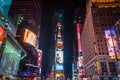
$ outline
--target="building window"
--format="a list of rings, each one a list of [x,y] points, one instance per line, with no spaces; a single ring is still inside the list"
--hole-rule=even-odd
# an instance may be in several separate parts
[[[107,75],[108,73],[107,69],[106,62],[101,62],[101,70],[102,70],[101,74],[103,75]]]
[[[116,66],[115,68],[115,63],[113,62],[109,62],[109,67],[111,75],[117,75]]]

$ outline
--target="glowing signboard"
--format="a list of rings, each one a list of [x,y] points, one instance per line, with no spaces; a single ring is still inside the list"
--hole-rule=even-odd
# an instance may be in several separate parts
[[[37,38],[36,34],[31,31],[27,29],[25,29],[24,37],[23,42],[29,43],[30,44],[34,46],[35,47],[36,47],[37,39]]]
[[[115,31],[116,30],[105,30],[106,41],[108,49],[109,57],[110,55],[111,59],[116,59],[117,56],[117,59],[120,59],[120,51],[118,47],[116,34]]]

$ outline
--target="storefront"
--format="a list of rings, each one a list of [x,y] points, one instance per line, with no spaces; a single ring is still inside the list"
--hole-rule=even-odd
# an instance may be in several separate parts
[[[16,76],[18,71],[19,65],[20,60],[21,60],[25,57],[27,53],[18,42],[15,38],[17,29],[14,25],[9,18],[10,17],[6,17],[0,9],[0,74],[4,74],[4,76]]]
[[[21,57],[21,50],[11,38],[7,36],[5,40],[5,44],[4,48],[3,53],[0,64],[0,73],[4,73],[6,75],[16,75],[17,73],[18,68],[20,59]]]

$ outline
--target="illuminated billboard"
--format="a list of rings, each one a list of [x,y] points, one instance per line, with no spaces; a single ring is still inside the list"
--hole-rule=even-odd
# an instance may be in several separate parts
[[[63,69],[63,64],[61,63],[56,63],[56,71],[62,71]]]
[[[63,70],[63,51],[59,50],[60,51],[56,51],[55,56],[56,69],[58,71]]]
[[[37,51],[38,55],[38,65],[40,66],[42,63],[42,51],[40,50]]]
[[[56,51],[55,62],[58,63],[63,63],[63,51]]]
[[[31,31],[27,29],[25,29],[24,37],[23,42],[28,43],[34,46],[35,47],[36,47],[37,39],[37,38],[36,34]]]
[[[118,47],[117,41],[117,37],[115,31],[116,30],[105,30],[106,41],[108,49],[109,57],[110,55],[111,59],[116,59],[117,56],[117,59],[120,59],[120,51]]]
[[[78,49],[80,53],[81,51],[81,45],[80,32],[80,24],[78,23],[76,24],[77,34],[78,45]]]
[[[0,43],[2,41],[5,36],[5,32],[4,28],[0,25]]]
[[[82,67],[83,65],[83,56],[79,56],[78,59],[78,63],[79,67]]]

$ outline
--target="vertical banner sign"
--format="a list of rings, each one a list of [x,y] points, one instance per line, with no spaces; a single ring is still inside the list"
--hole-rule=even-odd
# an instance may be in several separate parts
[[[80,33],[80,24],[78,23],[76,24],[77,34],[78,45],[78,49],[80,53],[81,51],[81,46]]]
[[[41,66],[42,62],[42,50],[38,50],[37,52],[38,54],[38,66]]]

